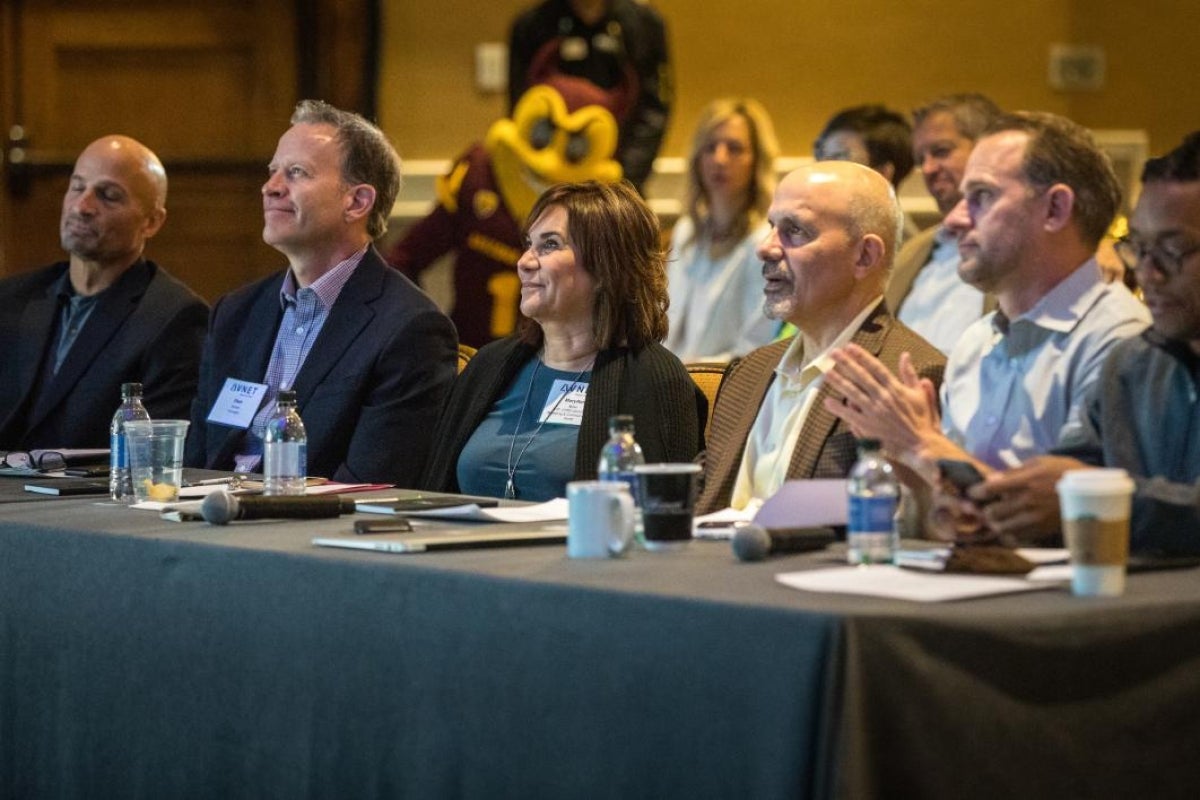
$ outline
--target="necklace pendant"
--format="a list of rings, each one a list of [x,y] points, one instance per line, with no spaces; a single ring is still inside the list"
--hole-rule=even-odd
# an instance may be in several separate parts
[[[516,498],[516,492],[513,480],[511,476],[506,483],[504,494],[505,499],[511,500]]]

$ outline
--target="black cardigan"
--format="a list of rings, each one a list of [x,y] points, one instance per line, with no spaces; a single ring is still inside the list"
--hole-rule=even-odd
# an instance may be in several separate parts
[[[593,368],[576,446],[574,480],[595,479],[600,451],[608,437],[608,418],[615,414],[633,414],[637,440],[648,463],[691,461],[703,448],[702,421],[706,418],[707,402],[680,361],[660,344],[653,343],[641,349],[615,348],[599,352]],[[538,350],[513,336],[487,345],[479,350],[456,381],[434,432],[432,451],[421,481],[422,489],[458,493],[457,460],[470,437],[524,365]]]

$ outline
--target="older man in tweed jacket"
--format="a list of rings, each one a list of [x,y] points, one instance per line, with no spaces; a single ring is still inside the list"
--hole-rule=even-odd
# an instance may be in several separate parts
[[[757,251],[763,262],[765,313],[772,318],[793,323],[800,332],[794,338],[760,348],[730,365],[717,398],[710,433],[698,510],[705,513],[728,506],[743,508],[771,496],[786,479],[845,477],[855,459],[855,439],[848,426],[825,409],[823,400],[832,394],[823,377],[831,365],[829,352],[849,342],[859,345],[896,371],[904,353],[918,375],[939,384],[945,360],[941,353],[890,315],[882,297],[904,220],[889,183],[872,170],[849,162],[822,162],[800,168],[786,176],[778,188],[768,214],[773,230]]]

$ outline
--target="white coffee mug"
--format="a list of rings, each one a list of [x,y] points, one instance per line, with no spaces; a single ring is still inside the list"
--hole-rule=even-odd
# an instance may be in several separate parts
[[[628,547],[635,529],[636,511],[627,483],[621,482],[579,481],[567,483],[568,511],[568,528],[567,551],[570,558],[604,558],[622,554]]]

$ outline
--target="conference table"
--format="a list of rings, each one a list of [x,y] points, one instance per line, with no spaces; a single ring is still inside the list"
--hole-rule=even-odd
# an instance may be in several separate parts
[[[1191,797],[1200,772],[1200,571],[1176,570],[1130,575],[1125,596],[1113,599],[1075,599],[1063,587],[962,602],[929,604],[797,591],[774,580],[779,572],[828,567],[845,557],[842,548],[740,564],[726,543],[697,541],[679,551],[595,561],[569,560],[562,545],[401,555],[314,547],[314,536],[349,534],[352,519],[236,522],[227,526],[163,521],[158,515],[86,498],[10,498],[0,505],[0,796],[182,798],[732,798]]]

